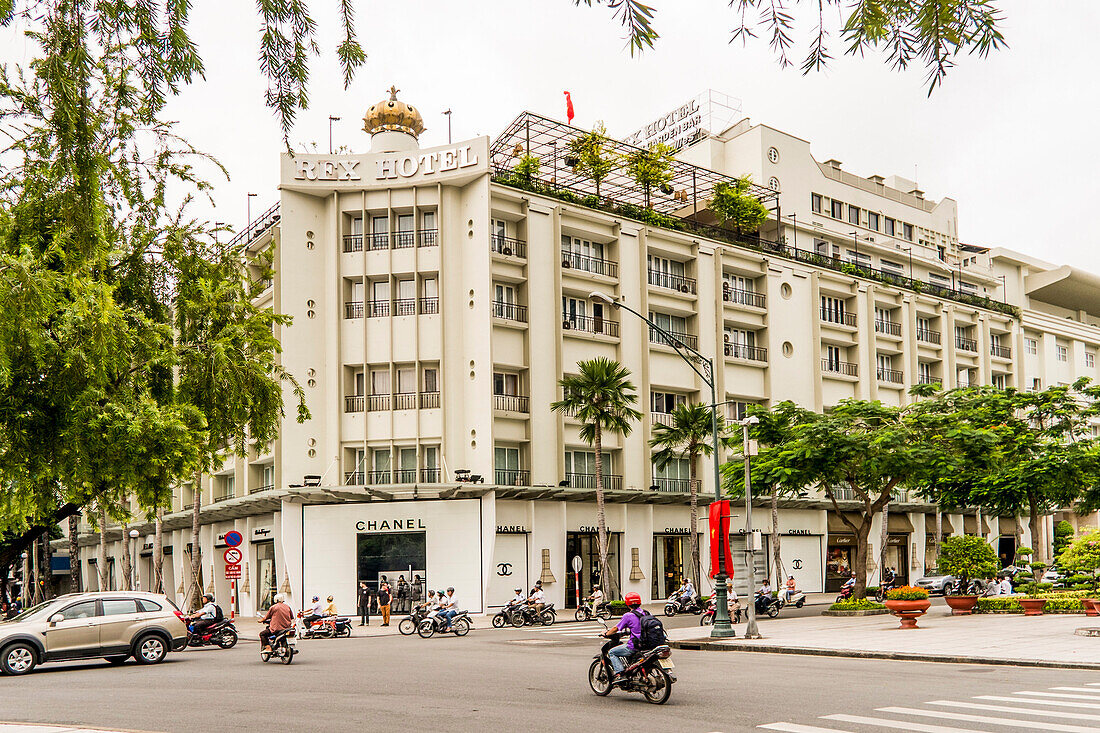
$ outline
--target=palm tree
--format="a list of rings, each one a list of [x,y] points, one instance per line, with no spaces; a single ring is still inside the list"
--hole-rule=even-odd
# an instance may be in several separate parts
[[[630,381],[630,371],[614,360],[600,357],[578,362],[579,375],[563,377],[559,382],[563,390],[563,399],[552,403],[551,410],[579,419],[583,424],[579,434],[582,440],[593,447],[595,455],[595,476],[600,574],[600,583],[605,598],[611,598],[610,575],[608,564],[608,539],[605,511],[602,438],[605,433],[627,437],[632,430],[632,423],[641,418],[641,413],[631,406],[637,402],[634,384]]]
[[[671,414],[671,425],[655,424],[649,446],[657,450],[652,459],[654,466],[660,470],[676,459],[686,459],[689,464],[690,515],[689,542],[691,561],[690,576],[695,587],[700,589],[700,552],[697,531],[698,505],[697,460],[699,456],[709,456],[713,455],[711,408],[702,404],[678,404]],[[719,430],[722,421],[719,417]]]

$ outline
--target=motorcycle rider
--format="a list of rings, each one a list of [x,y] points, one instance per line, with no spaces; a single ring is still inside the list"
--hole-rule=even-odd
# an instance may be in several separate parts
[[[604,604],[603,598],[604,598],[602,589],[598,586],[596,586],[588,599],[591,605],[592,613],[595,614]]]
[[[506,608],[511,608],[523,604],[526,600],[521,588],[518,587],[514,589],[515,596],[508,601]]]
[[[793,576],[789,575],[786,582],[785,598],[785,602],[789,603],[796,592],[796,582]]]
[[[540,580],[532,589],[527,601],[534,607],[535,612],[540,612],[544,607],[544,593],[541,584]]]
[[[193,632],[196,636],[200,636],[211,626],[215,623],[218,614],[217,607],[214,602],[214,597],[209,594],[203,594],[202,599],[203,605],[196,613],[187,616],[187,620],[194,620]]]
[[[305,616],[303,620],[304,625],[307,629],[314,621],[321,619],[324,615],[324,607],[319,597],[315,595],[312,598],[312,606],[309,611],[308,615]]]
[[[681,585],[676,592],[678,603],[680,610],[686,610],[692,602],[695,595],[695,590],[689,578],[683,577]]]
[[[333,617],[338,615],[333,596],[329,595],[327,598],[327,603],[324,609],[324,615]]]
[[[440,600],[440,605],[441,611],[439,615],[446,622],[442,631],[446,631],[450,629],[452,619],[458,614],[457,600],[454,595],[455,589],[449,586],[444,596]]]
[[[273,636],[280,632],[292,627],[294,623],[294,615],[292,609],[286,604],[284,594],[275,594],[274,603],[260,622],[268,624],[267,628],[259,633],[263,651],[272,652],[270,641]]]
[[[640,643],[641,629],[641,623],[639,615],[635,613],[642,603],[639,593],[629,592],[623,597],[628,609],[617,626],[606,631],[603,636],[612,637],[616,632],[625,630],[629,632],[625,642],[613,648],[607,653],[614,673],[612,684],[619,682],[626,665],[626,660],[635,652],[636,644]]]

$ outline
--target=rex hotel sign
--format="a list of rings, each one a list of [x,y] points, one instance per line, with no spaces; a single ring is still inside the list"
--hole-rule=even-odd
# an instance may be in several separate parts
[[[367,169],[367,175],[379,181],[417,177],[429,177],[437,174],[457,171],[475,166],[479,163],[479,156],[473,145],[465,144],[437,150],[387,154],[368,161],[346,157],[310,160],[300,156],[293,160],[294,179],[308,181],[360,181]]]

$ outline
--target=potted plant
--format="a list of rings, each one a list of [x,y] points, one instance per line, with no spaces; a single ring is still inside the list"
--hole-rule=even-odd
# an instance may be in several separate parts
[[[885,605],[889,611],[900,619],[900,629],[917,629],[916,620],[925,613],[931,605],[927,589],[911,586],[903,586],[887,591]]]
[[[960,592],[950,595],[945,595],[945,600],[952,611],[952,615],[967,615],[971,613],[977,601],[977,594],[967,594],[970,589],[970,581],[975,578],[989,578],[997,572],[997,557],[991,546],[981,537],[966,535],[958,535],[943,540],[937,560],[938,567],[944,572],[955,577],[956,581],[954,587]]]
[[[1048,599],[1044,598],[1026,597],[1028,598],[1021,598],[1019,602],[1024,611],[1024,616],[1034,616],[1043,615],[1043,611]]]
[[[1100,530],[1084,534],[1067,545],[1063,546],[1058,558],[1059,565],[1067,575],[1079,575],[1093,587],[1089,590],[1095,590],[1095,573],[1100,567]],[[1100,608],[1095,607],[1100,599],[1091,597],[1081,599],[1081,604],[1088,616],[1100,616]]]

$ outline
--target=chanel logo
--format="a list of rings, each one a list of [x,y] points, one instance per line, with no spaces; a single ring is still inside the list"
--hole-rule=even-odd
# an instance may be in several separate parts
[[[497,566],[497,576],[508,576],[512,575],[512,563],[499,563]]]
[[[803,566],[803,562],[799,559],[792,560],[792,568],[796,570],[800,570]]]

